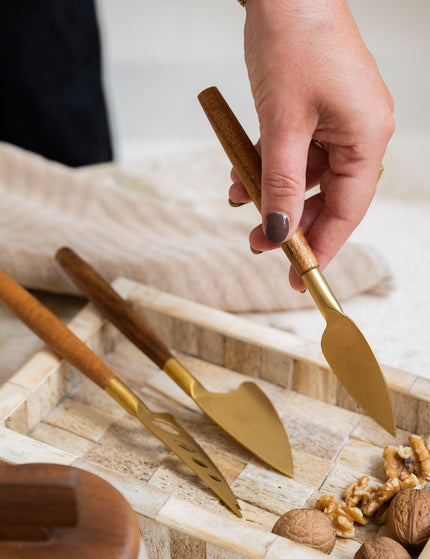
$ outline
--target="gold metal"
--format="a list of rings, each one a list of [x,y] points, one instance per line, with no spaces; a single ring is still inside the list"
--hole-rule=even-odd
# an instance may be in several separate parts
[[[242,517],[240,508],[234,495],[224,477],[207,454],[189,434],[174,418],[171,414],[153,412],[123,383],[116,377],[109,381],[104,390],[128,412],[139,419],[139,421],[171,450],[202,480],[211,488],[214,492],[236,515]]]
[[[302,279],[325,319],[327,324],[321,340],[321,348],[326,359],[331,368],[345,388],[355,400],[368,414],[391,434],[396,436],[396,427],[389,390],[381,368],[370,346],[359,329],[351,319],[345,315],[340,305],[331,291],[319,268],[315,268],[303,275]]]
[[[138,417],[139,400],[129,388],[124,384],[116,377],[111,379],[105,387],[105,391],[122,407],[133,416]]]
[[[320,311],[326,320],[331,311],[343,313],[340,303],[337,300],[326,281],[319,268],[314,268],[304,275],[301,278],[314,299]]]
[[[64,269],[76,284],[102,312],[131,342],[148,356],[155,364],[163,369],[199,406],[205,412],[229,434],[264,461],[288,475],[292,475],[293,469],[290,449],[283,425],[275,410],[263,392],[256,385],[252,388],[241,387],[233,394],[213,394],[206,390],[173,356],[169,349],[135,310],[88,264],[70,249],[64,248],[57,253],[57,258]],[[116,379],[108,384],[106,388],[110,395],[132,414],[142,419],[143,405],[129,389]],[[255,437],[255,432],[248,436],[246,432],[250,423],[250,416],[255,416],[254,421],[262,421],[259,431],[263,440],[260,444]],[[279,433],[279,442],[269,443],[273,434]],[[219,410],[211,403],[210,398],[219,404]],[[243,410],[238,416],[237,410]],[[150,413],[147,409],[146,416]]]
[[[238,442],[270,466],[288,476],[293,477],[293,461],[289,441],[283,424],[276,410],[265,394],[254,382],[244,382],[234,391],[227,393],[216,393],[208,390],[186,369],[174,358],[170,358],[162,369],[195,401],[202,411]]]
[[[196,378],[192,376],[190,372],[182,366],[180,362],[176,358],[171,358],[164,365],[163,369],[169,376],[186,394],[192,398],[196,398],[196,393],[198,393],[202,390],[206,390]]]
[[[328,152],[328,148],[326,144],[323,142],[317,139],[313,139],[312,142],[315,146],[323,150],[324,151]]]

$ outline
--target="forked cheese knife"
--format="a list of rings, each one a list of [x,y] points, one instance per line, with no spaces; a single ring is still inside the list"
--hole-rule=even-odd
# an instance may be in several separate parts
[[[380,366],[371,348],[361,332],[351,319],[346,316],[320,271],[318,262],[299,227],[292,237],[281,246],[295,270],[302,279],[327,323],[321,342],[322,351],[329,365],[345,388],[358,404],[379,424],[394,436],[397,431],[388,387]],[[211,87],[199,93],[198,98],[213,129],[247,191],[257,208],[261,211],[261,159],[254,146],[217,88]]]
[[[237,516],[242,516],[236,499],[224,477],[206,453],[180,424],[169,413],[156,413],[150,410],[126,385],[122,383],[97,355],[90,350],[68,327],[32,295],[0,270],[0,300],[56,353],[68,361],[96,384],[103,389],[128,412],[136,418],[183,461]]]
[[[94,269],[71,249],[65,246],[57,252],[56,258],[68,275],[81,290],[112,323],[155,363],[168,374],[173,381],[177,383],[182,390],[192,398],[202,411],[238,442],[266,463],[288,476],[293,476],[293,462],[288,438],[283,424],[272,404],[263,391],[253,382],[244,382],[236,389],[228,393],[220,393],[207,390],[173,355],[168,348],[143,319]]]

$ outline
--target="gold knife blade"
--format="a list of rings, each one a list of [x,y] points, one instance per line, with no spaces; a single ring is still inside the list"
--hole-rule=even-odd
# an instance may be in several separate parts
[[[213,392],[206,389],[174,356],[169,349],[130,304],[125,300],[84,260],[68,247],[63,247],[57,251],[56,258],[67,274],[96,307],[135,345],[172,378],[185,393],[191,397],[204,413],[214,421],[227,433],[264,462],[286,475],[293,477],[293,460],[287,434],[278,413],[264,392],[253,382],[244,382],[232,392]]]

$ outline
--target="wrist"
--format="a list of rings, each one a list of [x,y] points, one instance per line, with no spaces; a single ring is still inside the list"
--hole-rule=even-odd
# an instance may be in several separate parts
[[[249,7],[252,5],[260,5],[271,11],[272,10],[280,10],[285,13],[289,13],[304,16],[313,14],[317,15],[321,15],[345,8],[349,11],[347,0],[270,0],[269,2],[266,0],[237,0],[243,7]]]

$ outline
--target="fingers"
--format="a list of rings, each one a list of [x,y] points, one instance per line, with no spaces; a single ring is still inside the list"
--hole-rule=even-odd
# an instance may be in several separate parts
[[[350,172],[335,172],[331,169],[326,172],[321,181],[321,193],[307,201],[302,220],[302,227],[309,243],[319,261],[321,269],[324,269],[331,259],[340,249],[364,217],[374,196],[378,178],[380,164],[379,158],[375,160],[349,161],[344,163],[342,168],[348,168]]]
[[[233,169],[231,174],[233,182],[229,190],[229,204],[234,207],[240,206],[246,203],[250,202],[250,198],[245,188],[237,175]]]
[[[322,169],[327,167],[327,155],[316,148],[309,151],[310,133],[306,134],[301,126],[299,133],[293,133],[291,129],[285,134],[280,126],[271,123],[266,120],[262,129],[268,129],[267,140],[262,138],[262,147],[258,151],[262,151],[261,206],[263,229],[264,234],[252,234],[252,239],[258,246],[253,246],[259,250],[269,250],[290,237],[298,226],[303,208],[304,195],[306,187],[318,184],[320,174]],[[229,191],[229,201],[231,206],[239,206],[250,201],[250,197],[235,170],[231,169],[231,178],[233,183]]]
[[[300,225],[322,269],[324,269],[333,256],[337,253],[363,218],[374,196],[378,178],[382,150],[365,150],[372,156],[366,157],[357,155],[354,149],[330,146],[330,157],[319,149],[311,146],[308,156],[307,183],[310,187],[318,181],[321,191],[304,202]],[[268,241],[263,225],[259,224],[250,234],[249,239],[253,252],[257,253],[277,248],[280,244]],[[290,275],[290,282],[293,288],[302,291],[305,285],[292,269]],[[237,188],[242,187],[239,181]]]
[[[290,238],[298,226],[302,215],[306,184],[306,174],[309,145],[311,138],[311,133],[307,131],[305,125],[300,125],[298,130],[289,129],[274,121],[277,119],[269,115],[260,120],[262,137],[261,141],[262,157],[261,200],[261,210],[264,234],[268,241],[274,243],[280,243]],[[293,122],[292,118],[282,122]]]

